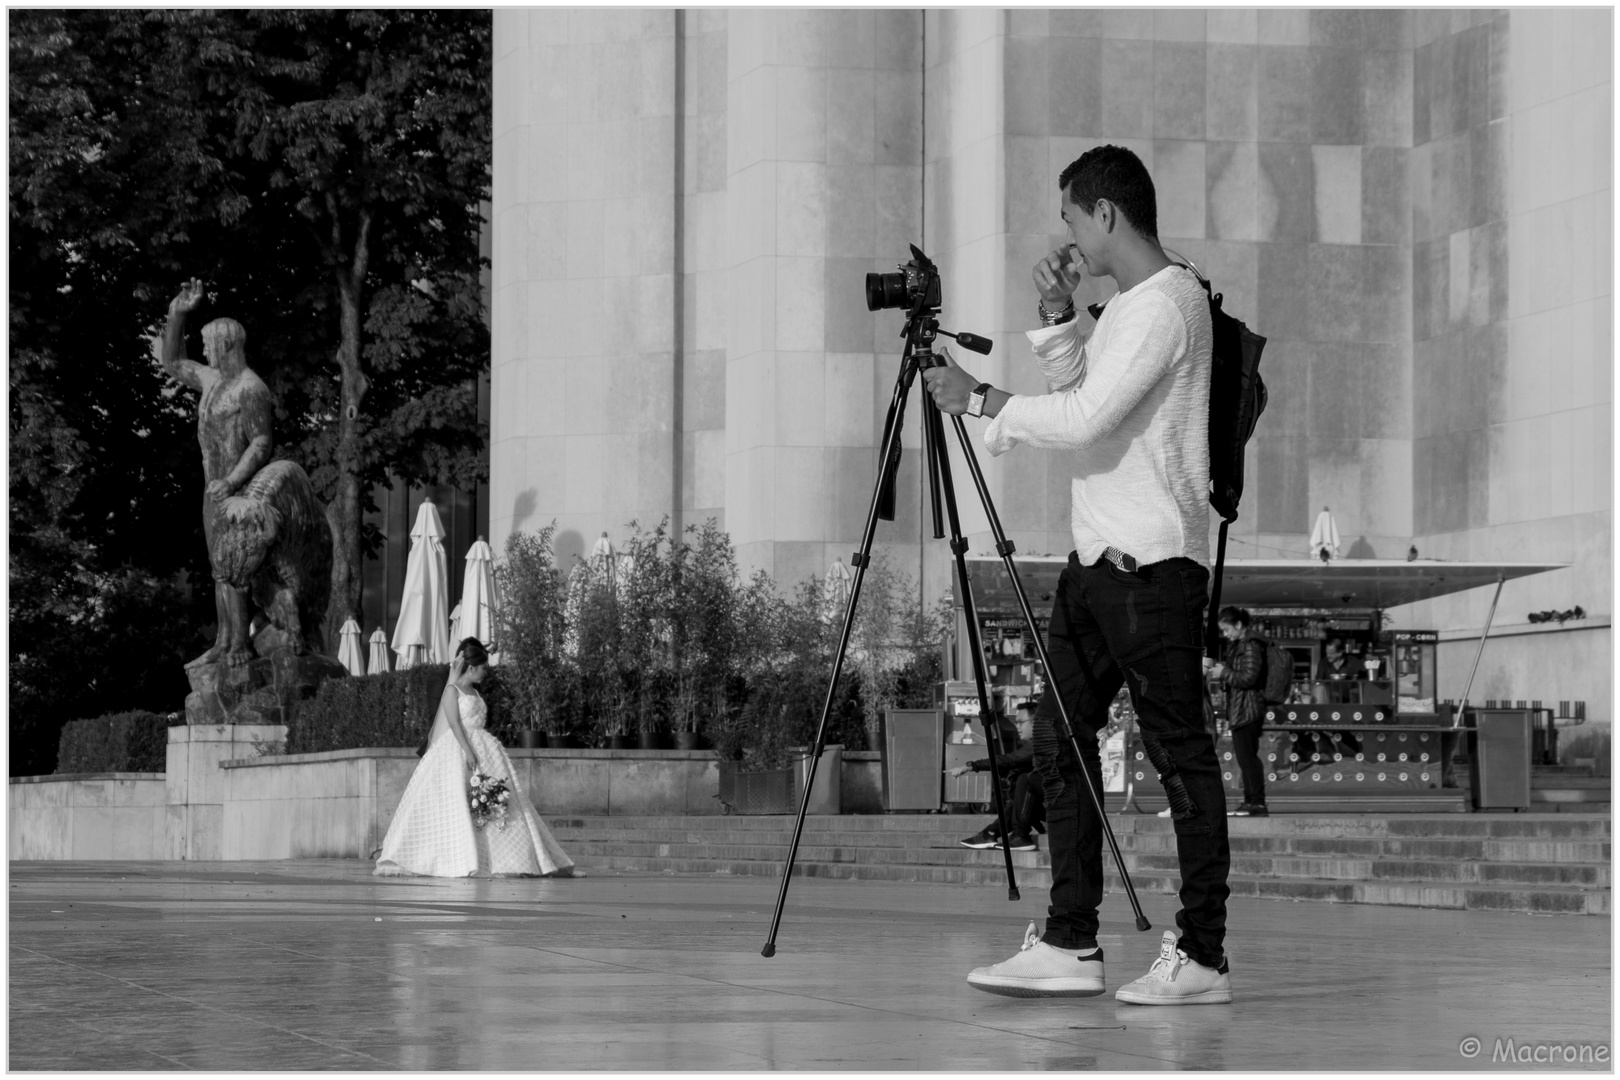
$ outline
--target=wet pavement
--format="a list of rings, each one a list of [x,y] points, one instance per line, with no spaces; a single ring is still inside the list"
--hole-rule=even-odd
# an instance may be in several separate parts
[[[1080,1000],[998,998],[967,987],[966,972],[1015,953],[1028,920],[1044,918],[1046,897],[1039,889],[1010,904],[1003,887],[795,879],[773,959],[761,958],[778,886],[776,879],[604,872],[580,881],[377,879],[357,860],[249,863],[10,863],[8,1068],[15,1070],[260,1070],[867,1071],[1445,1069],[1580,1067],[1602,1045],[1604,1061],[1584,1068],[1612,1070],[1610,918],[1445,911],[1238,899],[1230,904],[1228,945],[1235,1003],[1160,1010],[1115,1003],[1112,990],[1147,970],[1163,928],[1173,928],[1174,897],[1142,895],[1154,931],[1137,934],[1123,896],[1109,895],[1102,911],[1108,994]],[[1526,1064],[1492,1064],[1509,1039]]]

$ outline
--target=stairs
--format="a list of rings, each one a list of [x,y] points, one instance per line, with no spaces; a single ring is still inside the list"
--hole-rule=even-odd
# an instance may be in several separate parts
[[[1532,769],[1531,788],[1532,811],[1543,813],[1561,812],[1609,814],[1611,808],[1610,789],[1610,776],[1594,776],[1594,769],[1590,766],[1557,765],[1553,766],[1534,765]]]
[[[1234,896],[1474,910],[1591,914],[1610,913],[1610,824],[1607,815],[1453,814],[1283,815],[1229,820],[1232,861],[1230,884]],[[678,873],[775,876],[781,873],[794,820],[790,816],[556,818],[550,823],[559,841],[582,868]],[[812,876],[869,880],[999,885],[1005,882],[1002,852],[961,848],[957,841],[983,824],[983,817],[961,815],[847,815],[808,817],[794,872]],[[1168,818],[1109,814],[1138,892],[1174,894],[1179,886],[1174,835]],[[1045,890],[1051,882],[1044,836],[1039,851],[1012,854],[1020,890]],[[1106,849],[1104,859],[1110,893],[1121,889]]]

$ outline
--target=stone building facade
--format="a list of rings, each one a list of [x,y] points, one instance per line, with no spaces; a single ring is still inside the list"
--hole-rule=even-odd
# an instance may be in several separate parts
[[[958,356],[969,370],[1016,393],[1044,390],[1021,332],[1036,325],[1029,266],[1062,238],[1056,175],[1086,148],[1110,141],[1135,149],[1157,180],[1161,239],[1210,275],[1230,309],[1270,339],[1263,367],[1272,402],[1251,447],[1248,496],[1229,551],[1236,557],[1303,557],[1315,513],[1330,505],[1351,557],[1422,557],[1572,563],[1506,587],[1475,698],[1584,697],[1601,720],[1609,711],[1612,512],[1612,12],[1606,9],[1418,10],[889,10],[500,8],[495,17],[490,541],[556,520],[564,559],[635,521],[719,519],[745,562],[788,582],[822,572],[857,546],[898,361],[900,318],[864,308],[864,274],[893,268],[918,241],[944,271],[943,325],[992,337],[992,357]],[[1023,449],[983,463],[1004,524],[1022,552],[1067,552],[1067,470],[1060,455]],[[926,533],[915,416],[908,421],[898,520],[879,526],[878,545],[932,597],[947,588],[949,551]],[[1394,611],[1395,624],[1442,630],[1441,696],[1460,694],[1490,589]],[[961,460],[955,470],[974,551],[989,545]],[[1578,605],[1588,618],[1545,633],[1526,614]],[[1102,300],[1112,283],[1087,282],[1080,299]]]

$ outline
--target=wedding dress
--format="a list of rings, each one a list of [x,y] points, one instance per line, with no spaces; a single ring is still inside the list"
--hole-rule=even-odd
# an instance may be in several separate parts
[[[573,865],[517,783],[511,762],[501,743],[484,729],[488,708],[480,695],[458,689],[460,718],[481,770],[490,778],[505,779],[511,792],[504,830],[493,818],[482,829],[474,826],[469,801],[471,791],[462,749],[447,724],[437,731],[408,784],[389,827],[373,874],[454,877],[477,875],[542,875],[573,876]]]

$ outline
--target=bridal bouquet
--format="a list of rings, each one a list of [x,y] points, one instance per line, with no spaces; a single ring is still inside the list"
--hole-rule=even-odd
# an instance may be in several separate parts
[[[498,828],[505,830],[507,824],[507,807],[510,791],[506,780],[491,778],[478,769],[470,778],[470,809],[475,827],[482,829],[492,821],[496,821]]]

